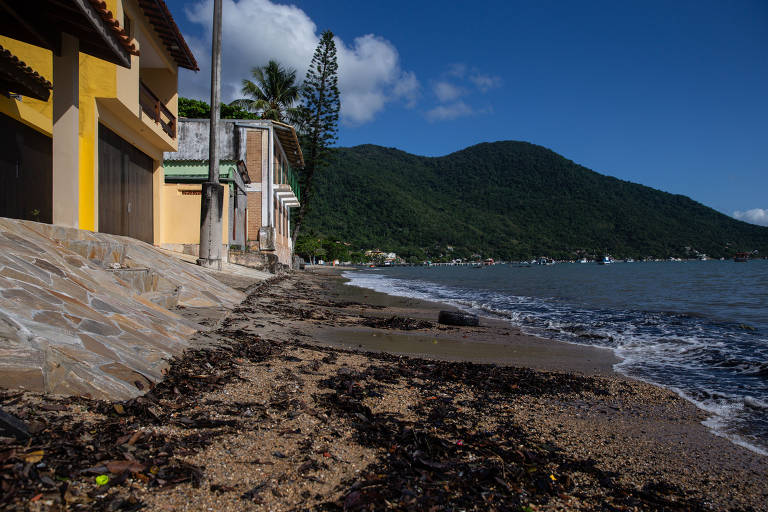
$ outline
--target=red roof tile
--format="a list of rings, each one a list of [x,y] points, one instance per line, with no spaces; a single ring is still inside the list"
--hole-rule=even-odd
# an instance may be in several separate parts
[[[27,85],[31,83],[33,87],[26,87],[29,91],[17,90],[10,91],[37,98],[44,101],[48,99],[49,92],[52,88],[52,84],[42,76],[9,51],[0,46],[0,64],[5,64],[5,68],[12,71],[13,76],[5,77],[9,80],[14,80],[14,83],[19,83],[23,86]]]
[[[89,1],[101,18],[107,27],[109,27],[120,42],[124,49],[131,55],[139,55],[139,51],[131,41],[130,36],[121,28],[118,20],[114,17],[112,12],[108,10],[106,2],[99,0],[89,0]]]

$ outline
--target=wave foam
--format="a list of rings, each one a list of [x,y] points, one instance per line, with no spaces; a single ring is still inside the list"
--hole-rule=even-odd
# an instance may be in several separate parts
[[[579,307],[558,300],[518,295],[489,290],[441,285],[425,280],[400,278],[385,274],[353,271],[342,274],[349,280],[347,284],[397,296],[441,302],[478,314],[505,319],[525,333],[581,345],[612,349],[621,360],[614,369],[633,378],[669,388],[712,415],[705,423],[713,432],[755,452],[766,455],[768,448],[768,378],[768,343],[738,345],[743,333],[729,325],[711,322],[703,315],[696,313],[594,309]]]

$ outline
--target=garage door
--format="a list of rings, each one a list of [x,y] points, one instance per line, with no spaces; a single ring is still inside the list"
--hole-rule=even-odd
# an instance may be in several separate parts
[[[153,160],[103,125],[99,125],[99,232],[123,235],[153,243],[153,188],[152,175],[154,167]]]
[[[52,144],[50,138],[7,116],[0,114],[0,217],[6,217],[50,223],[52,219]]]

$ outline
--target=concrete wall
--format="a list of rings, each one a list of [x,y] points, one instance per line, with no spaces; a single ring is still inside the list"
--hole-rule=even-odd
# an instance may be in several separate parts
[[[229,224],[231,227],[229,231],[229,244],[236,246],[245,247],[246,243],[247,219],[247,195],[243,190],[238,187],[230,187],[230,195]]]
[[[209,160],[210,123],[208,119],[185,119],[179,123],[178,139],[179,143],[178,151],[168,153],[163,157],[167,160]],[[219,126],[219,156],[221,160],[241,160],[240,129],[232,122],[221,122]]]

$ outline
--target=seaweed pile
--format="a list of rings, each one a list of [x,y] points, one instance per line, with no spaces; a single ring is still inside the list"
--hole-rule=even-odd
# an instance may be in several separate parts
[[[524,369],[456,362],[440,362],[373,354],[370,358],[380,358],[395,363],[387,366],[372,365],[363,372],[344,372],[326,380],[324,384],[335,392],[321,402],[328,410],[346,417],[357,430],[356,439],[362,445],[382,449],[387,455],[358,479],[349,482],[341,500],[327,506],[332,509],[355,510],[377,510],[387,508],[402,510],[532,510],[531,506],[556,505],[568,509],[633,510],[710,510],[683,490],[662,481],[649,482],[639,489],[617,483],[617,475],[599,469],[594,460],[573,458],[553,446],[531,440],[506,412],[518,395],[607,394],[600,380],[560,373],[542,373]],[[417,421],[405,421],[389,414],[375,414],[363,403],[366,397],[379,397],[383,386],[404,382],[419,388],[422,399],[413,409]],[[467,387],[478,393],[472,401],[454,399]]]
[[[137,510],[144,505],[133,496],[118,491],[128,481],[141,482],[150,488],[165,488],[187,482],[198,487],[204,477],[204,468],[191,465],[178,458],[207,446],[218,436],[234,430],[238,424],[237,415],[253,404],[241,404],[236,410],[226,411],[234,418],[214,420],[206,410],[196,410],[201,393],[224,386],[238,379],[237,365],[246,361],[259,362],[279,351],[280,347],[252,338],[209,349],[187,351],[184,356],[171,360],[165,379],[140,397],[122,402],[99,401],[83,397],[59,398],[7,391],[0,392],[0,406],[19,409],[15,414],[29,426],[30,438],[25,441],[0,436],[0,510],[24,509],[30,504],[38,503],[52,509],[115,510]],[[156,428],[168,425],[189,429],[190,434],[180,437],[166,435]]]
[[[380,318],[372,317],[364,319],[362,324],[369,327],[376,328],[394,329],[403,330],[413,330],[430,329],[435,327],[435,323],[425,320],[420,320],[396,316],[392,316],[387,318]]]

